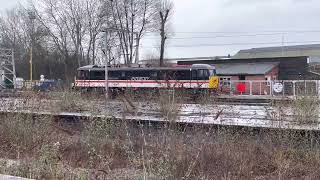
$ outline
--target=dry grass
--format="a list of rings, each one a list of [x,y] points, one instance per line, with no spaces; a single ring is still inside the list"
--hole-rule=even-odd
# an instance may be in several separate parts
[[[87,119],[83,121],[57,121],[51,117],[37,117],[22,115],[0,115],[0,160],[0,173],[39,179],[319,179],[320,153],[318,134],[310,132],[261,130],[214,127],[191,127],[175,125],[175,126],[138,124],[112,119]],[[174,120],[179,109],[176,105],[178,100],[173,98],[172,94],[162,94],[159,100],[165,118]],[[300,101],[298,106],[305,105],[304,101]],[[213,103],[204,99],[201,103]],[[73,101],[70,100],[68,105],[71,106]],[[71,98],[81,98],[76,95]]]
[[[301,97],[297,97],[297,101],[296,99],[293,103],[293,110],[294,114],[299,122],[302,124],[311,124],[316,122],[319,118],[319,101],[317,98],[308,96],[303,96]]]
[[[297,122],[300,125],[312,125],[318,121],[319,119],[319,99],[313,96],[297,96],[295,100],[291,101],[279,101],[273,102],[272,105],[275,110],[276,111],[270,112],[269,112],[272,119],[282,121],[289,118],[289,120]]]
[[[177,120],[179,114],[179,110],[180,108],[178,103],[177,102],[177,97],[180,97],[173,93],[175,93],[175,91],[165,90],[167,91],[164,91],[160,92],[159,99],[158,97],[159,110],[162,117],[166,120],[170,122],[173,122]]]

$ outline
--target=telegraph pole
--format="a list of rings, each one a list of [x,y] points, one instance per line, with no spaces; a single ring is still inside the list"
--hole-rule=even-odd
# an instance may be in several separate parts
[[[138,63],[139,61],[139,43],[140,39],[139,38],[139,34],[137,32],[133,32],[136,34],[136,47],[135,62]]]
[[[284,56],[284,33],[282,33],[282,49],[281,47],[282,54],[281,52],[283,58]]]
[[[111,28],[106,28],[103,30],[105,33],[105,89],[106,101],[107,101],[109,97],[108,90],[109,92],[108,75],[108,69],[109,61],[110,57],[109,57],[107,52],[108,48],[108,32],[112,33],[113,32],[131,32],[127,30],[123,30]],[[139,43],[140,39],[139,38],[139,34],[137,32],[133,32],[133,34],[136,34],[136,44],[137,42],[136,48],[135,61],[138,62],[139,60]]]
[[[34,21],[36,18],[35,13],[31,10],[27,13],[29,14],[29,18],[31,22],[31,26],[30,37],[31,38],[30,45],[30,54],[29,59],[30,57],[29,61],[30,65],[30,80],[32,84],[33,76],[33,41],[34,25]]]
[[[106,101],[107,101],[109,97],[108,90],[109,92],[108,76],[108,64],[109,64],[108,62],[109,60],[107,51],[108,45],[107,46],[108,40],[108,31],[106,28],[105,33],[105,89],[106,93],[105,91]]]

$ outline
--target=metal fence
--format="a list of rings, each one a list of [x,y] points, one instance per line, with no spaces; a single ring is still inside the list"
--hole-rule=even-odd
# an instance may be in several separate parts
[[[44,90],[61,89],[65,89],[69,87],[70,89],[70,84],[64,81],[58,80],[57,81],[51,80],[39,81],[41,80],[35,80],[31,81],[27,80],[26,81],[22,81],[18,83],[17,87],[18,89],[27,90]]]
[[[301,96],[305,95],[310,96],[320,96],[320,80],[279,80],[263,81],[257,80],[259,81],[249,80],[227,80],[225,81],[220,81],[218,92],[218,94],[224,95],[239,96],[297,96]],[[21,89],[33,89],[36,87],[43,87],[40,85],[44,85],[44,83],[39,81],[24,81],[21,85]],[[58,89],[70,86],[70,84],[61,81],[51,82],[50,80],[50,88]],[[47,89],[47,87],[44,88]]]
[[[263,81],[251,81],[247,80],[243,81],[234,81],[220,81],[219,93],[229,95],[251,95],[251,96],[255,95],[262,96],[262,95],[269,96],[297,96],[301,95],[316,96],[320,95],[320,81],[316,80],[285,80]]]

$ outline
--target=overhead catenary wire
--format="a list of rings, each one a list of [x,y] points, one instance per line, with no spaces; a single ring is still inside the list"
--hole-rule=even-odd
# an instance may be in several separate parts
[[[237,46],[254,45],[279,45],[279,46],[283,44],[283,42],[253,42],[255,43],[226,43],[208,44],[200,44],[182,45],[169,45],[165,47],[170,48],[183,48],[206,47],[223,46]],[[309,44],[320,43],[320,40],[316,40],[318,41],[296,41],[284,42],[286,44],[290,44],[290,45],[294,44],[298,45],[301,44]],[[140,46],[143,48],[160,48],[157,46]]]
[[[169,34],[256,34],[273,33],[285,34],[292,33],[320,33],[320,27],[319,30],[274,30],[256,31],[197,31],[183,32],[179,31],[175,32],[166,32]],[[158,32],[145,32],[146,35],[151,34],[158,34]]]
[[[198,39],[207,39],[226,38],[249,37],[268,36],[281,36],[281,37],[285,35],[296,34],[316,33],[320,33],[320,30],[298,30],[294,31],[263,31],[259,33],[258,32],[254,33],[244,32],[168,32],[167,34],[173,37],[170,37],[170,39],[179,40]],[[148,40],[154,40],[159,38],[157,34],[152,35],[147,33],[143,38],[143,39]],[[183,35],[185,36],[181,37],[180,33],[196,35],[197,34],[201,34],[201,36],[189,36]],[[203,36],[203,34],[208,34],[207,36]],[[212,36],[214,33],[219,35],[216,35]],[[180,34],[177,36],[173,34],[175,34]],[[148,33],[153,33],[151,32],[150,32]]]
[[[249,34],[233,35],[225,35],[209,36],[201,36],[185,37],[171,37],[168,39],[205,39],[222,38],[226,38],[243,37],[249,37],[264,36],[268,36],[283,35],[283,33],[271,33],[267,34]],[[152,37],[146,37],[142,39],[159,39],[155,37],[150,38]]]

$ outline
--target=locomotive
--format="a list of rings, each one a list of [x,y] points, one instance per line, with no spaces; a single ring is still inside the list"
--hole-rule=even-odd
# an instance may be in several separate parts
[[[111,91],[118,89],[125,89],[129,88],[133,89],[170,88],[197,89],[204,89],[208,90],[213,89],[217,89],[219,84],[219,79],[217,76],[215,67],[207,64],[195,64],[193,65],[175,65],[168,67],[141,67],[140,65],[135,67],[130,67],[108,66],[108,85]],[[89,65],[78,68],[77,73],[77,77],[74,84],[75,88],[104,88],[106,83],[105,78],[105,66]]]

